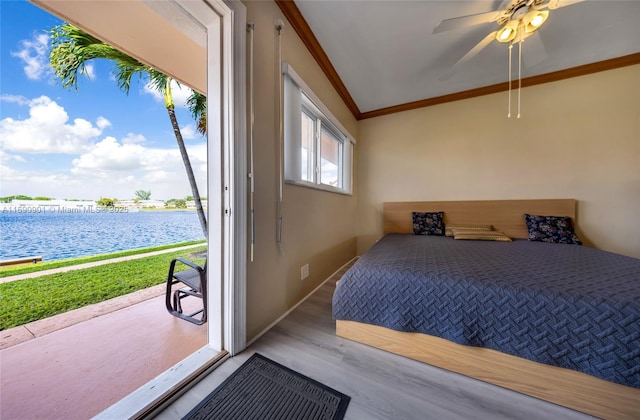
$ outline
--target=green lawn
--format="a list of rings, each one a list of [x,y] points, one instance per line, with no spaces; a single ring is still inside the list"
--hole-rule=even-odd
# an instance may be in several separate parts
[[[48,262],[44,262],[36,264],[26,264],[11,266],[6,266],[0,267],[0,278],[16,275],[23,274],[73,265],[109,259],[139,254],[173,248],[182,246],[186,246],[201,243],[206,243],[206,241],[201,240],[161,246],[151,247],[105,254],[63,260],[59,260]]]
[[[204,264],[204,258],[192,255],[206,250],[206,245],[203,246],[164,254],[61,273],[48,275],[0,284],[0,330],[21,325],[129,293],[162,283],[166,280],[169,265],[172,258],[185,257],[200,264]],[[108,256],[113,259],[113,253]]]

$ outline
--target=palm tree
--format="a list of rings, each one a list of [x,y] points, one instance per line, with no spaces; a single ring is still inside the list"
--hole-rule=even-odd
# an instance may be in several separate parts
[[[78,89],[78,75],[87,74],[86,65],[90,60],[101,58],[111,60],[115,63],[114,73],[119,87],[128,94],[132,79],[136,74],[140,77],[148,77],[151,85],[163,94],[165,106],[175,135],[191,188],[201,226],[205,237],[207,236],[207,223],[193,171],[177,120],[171,87],[172,78],[105,43],[71,24],[66,23],[52,29],[52,49],[50,55],[50,63],[56,75],[62,83],[63,87]],[[198,93],[201,98],[192,100],[198,105],[191,109],[198,122],[198,128],[201,133],[206,134],[206,97]],[[200,128],[202,117],[205,121],[204,132]],[[205,104],[200,103],[204,97]],[[204,108],[205,116],[201,117]]]

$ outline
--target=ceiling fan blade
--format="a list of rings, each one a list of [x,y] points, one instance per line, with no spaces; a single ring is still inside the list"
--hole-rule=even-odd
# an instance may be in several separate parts
[[[505,10],[507,7],[509,3],[511,3],[512,0],[503,0],[500,4],[498,8],[496,9],[499,11]]]
[[[586,0],[550,0],[548,4],[548,8],[551,10],[557,9],[563,7],[568,6],[585,1]]]
[[[541,38],[538,32],[535,32],[526,38],[522,45],[523,51],[522,59],[526,64],[527,67],[531,67],[541,63],[547,59],[547,53]]]
[[[475,56],[483,49],[494,40],[496,35],[498,31],[494,31],[485,37],[468,52],[453,65],[447,72],[441,75],[438,79],[441,81],[447,81],[459,70],[461,66]]]
[[[494,31],[489,34],[484,38],[460,59],[454,64],[453,69],[465,63],[474,57],[495,39],[497,32],[498,31]]]
[[[494,11],[477,14],[458,17],[443,20],[439,25],[435,27],[432,33],[434,34],[451,30],[472,26],[497,20],[501,13],[501,9],[497,11]]]

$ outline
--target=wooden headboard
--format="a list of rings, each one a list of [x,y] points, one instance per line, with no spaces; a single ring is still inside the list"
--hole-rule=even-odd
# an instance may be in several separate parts
[[[412,212],[431,212],[444,211],[444,224],[492,224],[495,230],[501,231],[511,238],[528,238],[528,233],[523,215],[526,213],[530,214],[556,216],[570,216],[575,225],[576,199],[532,199],[528,200],[441,201],[407,202],[385,202],[383,208],[384,233],[413,233]]]

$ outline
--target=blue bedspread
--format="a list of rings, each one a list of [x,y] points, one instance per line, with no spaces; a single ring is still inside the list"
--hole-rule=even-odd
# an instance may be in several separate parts
[[[400,331],[420,332],[444,338],[460,344],[485,347],[539,362],[572,369],[625,385],[640,388],[640,260],[582,246],[516,240],[512,242],[464,241],[443,237],[391,234],[386,236],[361,257],[339,282],[333,298],[333,317],[339,320],[348,320],[377,325]]]

